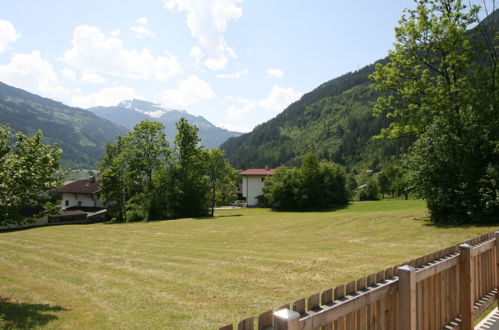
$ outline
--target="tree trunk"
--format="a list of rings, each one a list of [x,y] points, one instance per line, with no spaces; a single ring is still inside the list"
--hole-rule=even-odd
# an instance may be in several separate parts
[[[216,193],[215,189],[213,189],[212,198],[211,216],[212,217],[214,217],[214,211],[215,203],[216,197],[215,199]]]

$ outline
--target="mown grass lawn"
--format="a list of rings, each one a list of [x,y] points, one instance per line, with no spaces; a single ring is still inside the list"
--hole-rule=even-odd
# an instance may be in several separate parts
[[[0,311],[11,325],[22,327],[97,329],[149,329],[160,328],[183,329],[217,328],[323,290],[493,230],[496,227],[435,227],[425,221],[427,212],[423,201],[384,200],[376,202],[356,202],[344,209],[331,212],[289,213],[260,209],[219,210],[212,219],[185,219],[144,223],[73,225],[63,225],[0,233]]]

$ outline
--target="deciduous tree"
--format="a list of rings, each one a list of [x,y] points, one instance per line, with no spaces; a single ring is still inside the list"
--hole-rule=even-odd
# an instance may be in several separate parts
[[[8,127],[0,125],[0,225],[20,225],[30,220],[23,216],[22,211],[30,211],[33,218],[58,212],[57,206],[51,203],[48,198],[49,191],[60,185],[62,181],[61,169],[59,162],[62,151],[56,146],[42,144],[43,135],[40,130],[32,136],[27,136],[21,133],[12,134]]]
[[[499,211],[497,199],[499,191],[497,172],[499,166],[497,144],[499,137],[499,124],[497,80],[497,54],[495,37],[497,22],[479,23],[477,19],[478,6],[468,8],[459,0],[418,0],[416,9],[406,11],[396,31],[395,49],[390,52],[389,61],[386,65],[378,65],[372,77],[375,88],[385,94],[378,99],[375,109],[376,114],[383,113],[394,119],[389,128],[382,131],[382,136],[394,138],[413,134],[417,140],[407,159],[414,188],[426,199],[434,221],[471,222],[483,222],[491,220],[491,215]],[[489,19],[495,20],[498,15],[494,13]]]
[[[214,216],[214,208],[218,202],[225,201],[230,201],[232,195],[232,201],[235,201],[235,190],[236,186],[232,176],[233,169],[229,163],[224,157],[223,153],[218,147],[205,152],[206,166],[206,174],[210,190],[211,216]]]

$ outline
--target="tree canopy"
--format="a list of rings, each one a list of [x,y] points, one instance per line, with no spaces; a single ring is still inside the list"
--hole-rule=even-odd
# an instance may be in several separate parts
[[[51,145],[46,145],[42,143],[43,134],[39,131],[31,136],[27,136],[22,133],[13,134],[8,127],[0,125],[0,225],[19,225],[29,221],[29,218],[35,218],[57,212],[57,206],[50,202],[49,192],[60,185],[62,181],[59,162],[62,151],[58,147]]]
[[[108,211],[119,221],[149,220],[208,215],[210,205],[212,210],[217,202],[231,200],[230,195],[235,196],[235,184],[232,178],[233,170],[218,149],[207,150],[199,146],[198,129],[183,118],[177,122],[177,133],[173,147],[169,146],[162,123],[145,120],[135,126],[133,130],[123,137],[117,137],[116,142],[107,144],[100,165],[102,176],[102,196],[105,202],[109,204]]]
[[[263,191],[268,202],[273,208],[283,210],[311,210],[326,209],[334,206],[348,204],[349,196],[345,183],[345,174],[339,165],[327,162],[320,162],[316,156],[308,153],[305,157],[300,168],[290,169],[283,167],[278,168],[273,175],[265,180]]]
[[[376,114],[383,114],[394,120],[389,127],[383,130],[381,135],[390,138],[398,138],[404,136],[415,136],[417,140],[405,159],[413,186],[418,194],[426,199],[434,222],[481,222],[492,221],[492,215],[499,213],[498,141],[499,125],[497,78],[497,47],[495,13],[491,22],[479,22],[477,16],[480,7],[474,6],[468,7],[459,0],[417,0],[417,8],[406,11],[396,30],[395,50],[391,51],[387,65],[378,64],[371,77],[374,81],[374,87],[381,93],[374,110]]]

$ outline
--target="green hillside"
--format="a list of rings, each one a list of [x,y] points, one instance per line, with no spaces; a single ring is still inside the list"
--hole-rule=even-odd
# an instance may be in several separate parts
[[[374,72],[375,64],[371,64],[357,71],[348,73],[324,83],[289,106],[278,116],[256,127],[252,132],[228,140],[220,146],[234,167],[243,169],[267,166],[275,167],[280,165],[295,166],[300,164],[301,160],[306,153],[312,152],[322,159],[336,162],[345,166],[348,171],[369,169],[378,170],[403,154],[414,140],[410,136],[396,140],[376,140],[371,137],[379,134],[381,129],[387,127],[391,121],[385,117],[373,117],[372,109],[379,94],[370,87],[369,75]],[[492,13],[479,24],[486,25],[488,30],[497,32],[499,21],[499,8]],[[485,44],[483,36],[475,27],[471,31],[473,42]],[[377,62],[384,64],[388,63],[388,57]],[[499,39],[496,37],[496,49]]]
[[[291,105],[275,118],[258,126],[250,133],[230,139],[221,146],[234,167],[243,168],[286,165],[291,166],[298,165],[305,154],[311,151],[321,158],[344,165],[351,169],[371,168],[376,169],[406,150],[411,141],[409,138],[395,141],[385,141],[373,140],[372,136],[376,135],[389,124],[389,120],[382,117],[373,117],[371,111],[378,95],[370,86],[368,75],[374,71],[374,63],[355,72],[346,74],[321,85]]]
[[[117,134],[125,134],[127,130],[86,110],[67,106],[61,103],[29,93],[23,90],[0,83],[0,123],[8,125],[15,131],[20,131],[30,136],[39,129],[43,131],[45,143],[56,144],[63,150],[61,164],[67,168],[95,168],[96,164],[100,159],[106,141],[112,141]]]

